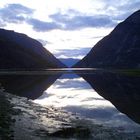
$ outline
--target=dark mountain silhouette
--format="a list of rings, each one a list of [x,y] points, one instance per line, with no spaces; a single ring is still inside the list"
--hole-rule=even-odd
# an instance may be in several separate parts
[[[116,74],[105,72],[98,72],[94,74],[82,74],[81,76],[92,86],[94,90],[96,90],[99,95],[100,95],[111,102],[120,112],[124,113],[133,120],[138,123],[140,123],[140,87],[139,85],[140,81],[140,77],[134,76],[130,76],[118,74]]]
[[[26,34],[16,33],[17,32],[1,29],[0,30],[0,69],[39,69],[65,67],[65,65],[63,64],[58,60],[48,51],[42,46],[42,44],[35,40],[25,35]]]
[[[79,59],[69,58],[65,58],[67,59],[63,58],[58,59],[67,66],[70,67],[79,61]]]
[[[2,88],[7,92],[20,96],[29,98],[30,99],[35,99],[41,96],[45,90],[51,86],[55,81],[56,79],[60,77],[60,75],[29,75],[0,75],[0,82],[1,88]]]
[[[140,10],[139,10],[126,19],[125,21],[119,24],[116,27],[109,35],[105,37],[95,45],[89,53],[80,61],[75,65],[72,67],[90,67],[109,68],[140,68]]]

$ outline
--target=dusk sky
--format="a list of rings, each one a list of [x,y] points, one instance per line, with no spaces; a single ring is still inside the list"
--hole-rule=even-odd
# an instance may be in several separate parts
[[[82,58],[94,45],[98,41],[110,32],[119,23],[125,19],[134,12],[140,9],[140,0],[37,0],[33,1],[25,0],[0,0],[0,28],[3,28],[26,34],[29,36],[38,40],[50,51],[58,58]]]

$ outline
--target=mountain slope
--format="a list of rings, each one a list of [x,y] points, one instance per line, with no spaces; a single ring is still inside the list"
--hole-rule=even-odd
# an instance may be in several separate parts
[[[119,24],[116,27],[109,35],[105,37],[95,45],[89,53],[80,61],[75,65],[72,67],[91,67],[110,68],[140,68],[140,10],[139,10],[126,19],[125,21]]]
[[[0,69],[39,69],[52,68],[65,67],[65,65],[64,65],[58,60],[48,51],[37,41],[23,34],[17,33],[16,32],[2,29],[0,29]]]

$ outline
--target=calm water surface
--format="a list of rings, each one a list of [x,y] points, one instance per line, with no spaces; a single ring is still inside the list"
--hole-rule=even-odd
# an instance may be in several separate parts
[[[96,123],[109,126],[118,127],[123,130],[126,131],[140,130],[140,77],[136,76],[120,74],[94,69],[82,69],[78,70],[74,69],[68,69],[67,71],[64,69],[54,70],[50,69],[49,71],[45,71],[37,72],[38,71],[30,72],[25,71],[23,72],[19,72],[5,73],[1,73],[0,78],[0,82],[2,87],[8,92],[34,100],[35,103],[38,103],[44,106],[49,105],[62,108],[66,110],[77,114],[83,117],[90,119]]]

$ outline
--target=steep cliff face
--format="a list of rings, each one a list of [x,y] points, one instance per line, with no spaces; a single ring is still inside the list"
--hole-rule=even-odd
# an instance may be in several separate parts
[[[139,10],[126,19],[125,21],[119,24],[116,27],[109,35],[105,37],[95,45],[87,55],[82,60],[77,63],[74,67],[89,67],[116,68],[140,68],[140,10]]]
[[[65,67],[65,65],[64,65],[58,60],[48,51],[37,41],[23,34],[17,33],[16,32],[2,29],[0,29],[0,69],[39,69]]]

